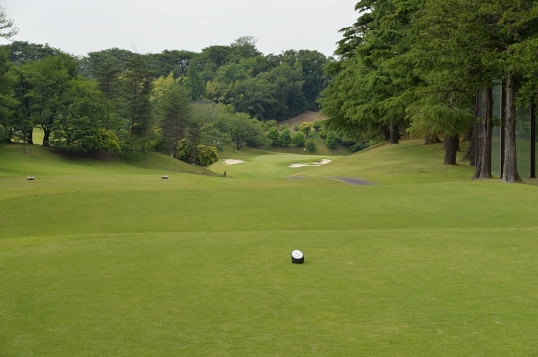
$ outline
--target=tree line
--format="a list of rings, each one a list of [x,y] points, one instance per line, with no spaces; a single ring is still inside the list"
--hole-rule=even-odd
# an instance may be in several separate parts
[[[481,140],[480,151],[476,161],[474,178],[491,178],[492,122],[499,121],[505,128],[504,165],[503,182],[516,182],[521,180],[517,171],[515,126],[516,104],[527,104],[536,96],[538,63],[536,59],[538,47],[538,2],[530,0],[360,0],[355,8],[360,14],[355,24],[341,30],[343,37],[337,49],[338,60],[328,64],[327,75],[333,78],[319,100],[324,114],[328,117],[327,126],[338,131],[373,138],[381,137],[397,144],[400,133],[405,132],[434,141],[443,136],[445,144],[445,164],[455,165],[460,135],[470,137],[477,114],[474,110],[477,92],[480,96],[483,114],[479,119]],[[506,90],[506,109],[501,118],[493,118],[492,88],[500,82]]]
[[[38,127],[43,130],[43,145],[96,154],[101,151],[120,151],[126,154],[133,151],[152,150],[195,164],[208,166],[218,158],[217,150],[231,143],[238,149],[247,144],[258,145],[270,143],[264,133],[268,128],[264,123],[284,120],[308,110],[318,110],[317,97],[329,83],[322,69],[331,59],[316,51],[304,50],[298,51],[290,50],[277,55],[264,55],[257,50],[254,38],[247,36],[238,39],[228,46],[209,46],[198,53],[179,50],[167,50],[157,54],[139,54],[116,48],[90,53],[83,57],[75,57],[51,46],[17,41],[0,47],[0,141],[22,140],[33,145],[33,128]],[[1,10],[3,23],[11,32],[0,33],[5,39],[15,35],[14,27]]]

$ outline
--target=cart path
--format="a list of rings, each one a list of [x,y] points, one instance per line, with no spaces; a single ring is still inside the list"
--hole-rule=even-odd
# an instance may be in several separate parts
[[[332,177],[331,179],[339,181],[346,183],[350,185],[360,186],[367,185],[373,185],[371,182],[357,178],[347,177]]]

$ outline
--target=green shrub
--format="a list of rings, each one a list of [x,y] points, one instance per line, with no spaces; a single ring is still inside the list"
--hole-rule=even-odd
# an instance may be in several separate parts
[[[218,151],[216,147],[212,146],[202,145],[198,145],[195,147],[190,147],[185,139],[179,140],[178,149],[178,159],[187,163],[193,163],[198,166],[207,167],[215,163],[219,160]]]
[[[307,150],[312,152],[315,151],[316,147],[316,146],[315,142],[311,139],[309,139],[306,143],[306,148],[309,149]]]
[[[280,135],[277,128],[275,127],[271,127],[268,132],[267,136],[270,141],[271,141],[272,145],[276,145],[279,143],[279,139]]]
[[[270,130],[272,128],[276,128],[277,126],[277,121],[273,119],[272,120],[268,120],[264,121],[261,122],[264,129],[266,130]]]
[[[316,132],[319,132],[322,128],[322,122],[319,120],[317,120],[312,123],[312,126]]]
[[[290,145],[292,141],[291,134],[290,130],[286,127],[283,127],[279,137],[279,144],[283,146],[288,146]]]
[[[334,131],[333,133],[332,131],[327,133],[325,141],[325,145],[330,149],[333,149],[337,147],[338,143],[338,136]]]
[[[196,164],[203,167],[208,167],[213,164],[219,161],[218,151],[216,147],[203,145],[198,145],[198,151],[196,159]]]
[[[298,146],[299,147],[301,147],[305,145],[305,134],[301,132],[298,132],[294,134],[292,138],[292,143]]]
[[[304,133],[307,138],[309,134],[313,127],[311,123],[305,122],[303,122],[300,126],[299,130]]]

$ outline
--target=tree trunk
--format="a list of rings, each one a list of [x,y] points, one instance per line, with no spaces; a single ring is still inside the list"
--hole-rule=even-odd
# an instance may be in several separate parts
[[[33,141],[33,129],[32,129],[28,132],[27,137],[27,141],[29,145],[33,145],[34,144]]]
[[[436,144],[441,143],[441,141],[437,135],[434,134],[430,135],[430,134],[425,137],[425,145]]]
[[[130,136],[131,137],[133,137],[135,123],[136,117],[136,111],[137,107],[136,106],[136,102],[135,103],[131,103],[132,107],[131,114]],[[136,101],[137,99],[137,84],[135,84],[134,87],[134,100]]]
[[[516,123],[515,90],[515,79],[513,73],[508,73],[506,79],[506,111],[505,116],[506,120],[505,129],[504,165],[502,180],[503,183],[513,183],[522,181],[518,173],[517,166],[516,137],[516,131],[515,133]]]
[[[482,122],[482,134],[480,138],[481,142],[479,156],[477,159],[477,163],[473,179],[486,178],[491,178],[492,140],[492,127],[493,105],[493,96],[491,86],[484,89],[483,115]]]
[[[457,135],[452,137],[448,136],[445,137],[444,145],[445,147],[445,154],[444,165],[456,165],[456,161],[457,149],[459,141],[459,135]]]
[[[390,132],[390,136],[389,140],[390,144],[399,144],[399,133],[398,124],[393,122],[393,120],[390,120],[390,126],[389,128]]]
[[[47,128],[43,128],[44,133],[43,142],[43,146],[49,146],[49,142],[51,131],[51,130]]]
[[[391,135],[391,131],[389,127],[390,126],[384,125],[383,124],[382,129],[385,141],[390,141]]]
[[[475,133],[474,126],[471,128],[470,139],[469,138],[470,143],[465,155],[462,157],[461,162],[468,161],[470,162],[470,166],[476,166],[475,149],[476,142],[475,141]]]

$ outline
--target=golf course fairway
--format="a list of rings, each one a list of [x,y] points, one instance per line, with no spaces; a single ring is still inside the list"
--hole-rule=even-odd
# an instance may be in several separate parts
[[[442,166],[443,145],[423,146],[421,141],[407,140],[398,145],[383,145],[349,156],[296,155],[249,149],[221,153],[221,160],[206,171],[154,153],[128,160],[113,158],[108,160],[74,159],[38,145],[25,154],[17,144],[0,146],[0,353],[1,357],[28,356],[443,356],[538,356],[538,188],[534,179],[522,184],[503,184],[498,180],[471,181],[473,170],[466,162],[454,167]],[[290,254],[295,248],[304,252],[305,264],[292,264]],[[362,179],[372,185],[353,185],[334,179],[343,177]],[[332,160],[326,165],[289,168],[290,164],[318,162],[323,159]],[[222,159],[243,160],[241,164],[227,165]]]

